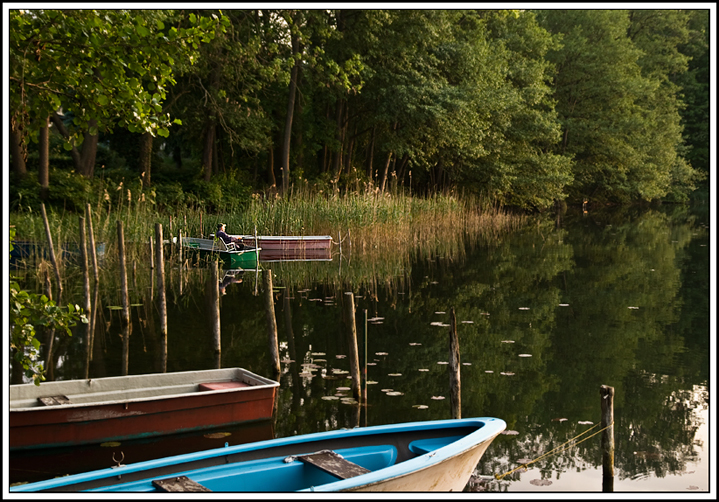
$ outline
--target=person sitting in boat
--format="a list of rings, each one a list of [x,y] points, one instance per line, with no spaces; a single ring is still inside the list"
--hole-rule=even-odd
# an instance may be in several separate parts
[[[240,238],[229,236],[225,231],[226,225],[223,223],[219,223],[217,228],[216,237],[222,239],[226,244],[233,243],[235,244],[235,249],[241,250],[245,248],[245,247]]]

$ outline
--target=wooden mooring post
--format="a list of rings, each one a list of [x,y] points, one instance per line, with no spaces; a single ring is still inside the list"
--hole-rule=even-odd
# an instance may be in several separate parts
[[[213,345],[216,361],[216,368],[221,369],[221,334],[220,311],[219,276],[217,261],[213,261],[211,268],[211,276],[209,282],[209,304],[210,310],[209,314],[213,341]]]
[[[613,403],[614,397],[614,388],[604,385],[600,386],[601,406],[601,427],[603,430],[601,438],[603,476],[603,492],[613,492],[614,476],[614,454],[615,450],[613,425],[614,421],[614,407]]]
[[[351,387],[354,399],[360,402],[360,380],[359,363],[357,333],[355,318],[355,313],[354,296],[353,292],[345,292],[346,299],[345,306],[345,315],[348,326],[348,341],[350,362]]]
[[[90,286],[89,269],[87,253],[87,246],[85,218],[79,216],[79,230],[80,246],[81,266],[83,273],[83,308],[89,321],[85,328],[86,342],[85,347],[86,351],[85,378],[89,378],[89,367],[91,358],[92,340],[91,341],[92,333],[91,294]]]
[[[58,289],[58,301],[57,305],[60,305],[62,296],[63,288],[58,264],[56,257],[48,219],[45,208],[44,203],[41,203],[41,211],[43,219],[46,235],[48,242],[50,256],[53,266]]]
[[[456,317],[454,308],[452,307],[450,313],[449,351],[449,363],[450,393],[450,406],[453,419],[461,419],[461,392],[460,369],[460,354],[457,330]]]
[[[160,323],[161,337],[166,339],[167,333],[167,307],[165,285],[164,260],[163,241],[163,231],[161,223],[155,223],[155,266],[158,283],[158,306],[160,318]]]
[[[267,322],[270,351],[272,366],[275,378],[279,378],[281,372],[278,343],[278,334],[275,314],[272,278],[272,273],[271,269],[263,270],[263,285],[265,292],[265,310]]]

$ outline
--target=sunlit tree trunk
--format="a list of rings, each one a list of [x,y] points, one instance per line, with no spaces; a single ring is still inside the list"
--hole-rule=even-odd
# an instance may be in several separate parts
[[[282,195],[285,197],[289,190],[290,158],[290,144],[292,129],[292,125],[297,84],[298,71],[300,63],[299,59],[295,58],[294,64],[291,71],[291,77],[289,89],[289,93],[284,135],[282,158]],[[299,54],[299,40],[298,35],[292,33],[292,45],[293,57]]]
[[[151,166],[153,143],[153,137],[151,133],[147,132],[142,134],[139,140],[139,165],[143,187],[149,187],[151,184]]]
[[[46,118],[45,125],[39,129],[39,156],[38,177],[38,181],[40,185],[40,196],[42,200],[46,200],[47,198],[49,186],[49,124]]]
[[[27,173],[26,162],[26,158],[22,143],[22,137],[21,132],[16,128],[17,124],[13,121],[11,125],[10,138],[10,152],[12,156],[12,164],[14,173],[19,178],[24,177]]]

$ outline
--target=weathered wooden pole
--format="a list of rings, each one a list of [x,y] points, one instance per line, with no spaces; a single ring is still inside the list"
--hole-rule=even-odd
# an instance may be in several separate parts
[[[165,286],[164,259],[163,248],[163,231],[161,223],[155,223],[155,261],[158,283],[158,306],[160,318],[160,323],[161,337],[164,338],[167,334],[167,308]]]
[[[55,276],[57,282],[58,292],[58,301],[57,305],[61,305],[62,292],[63,288],[59,269],[55,254],[49,223],[44,204],[45,203],[41,203],[41,211],[44,223],[45,230],[48,243],[51,261],[53,265]]]
[[[122,221],[117,220],[117,227],[118,249],[119,262],[121,285],[122,309],[122,319],[123,325],[129,324],[130,320],[129,302],[129,298],[127,280],[126,259],[124,243],[124,230]]]
[[[263,285],[265,292],[265,310],[267,322],[271,361],[275,379],[277,379],[281,373],[279,353],[277,326],[275,314],[274,303],[272,280],[272,273],[271,269],[263,270]]]
[[[368,339],[367,335],[368,331],[367,329],[368,325],[368,313],[367,309],[363,309],[364,324],[364,381],[362,401],[365,406],[365,421],[366,419],[367,396],[368,378],[367,372],[368,360]]]
[[[614,430],[613,426],[614,420],[614,408],[613,404],[614,396],[614,388],[603,384],[600,388],[601,404],[601,427],[603,430],[601,439],[603,478],[603,492],[613,492],[614,470],[614,453],[615,449],[614,438]]]
[[[123,344],[122,357],[121,375],[127,375],[129,367],[129,340],[131,331],[128,288],[127,283],[126,258],[124,244],[124,233],[122,221],[117,220],[118,253],[119,258],[121,285],[122,309],[121,320]]]
[[[183,266],[183,258],[182,237],[182,230],[178,230],[178,249],[179,263],[181,269]]]
[[[220,311],[220,296],[219,291],[218,262],[213,260],[211,267],[211,276],[209,282],[209,311],[211,332],[214,345],[213,347],[216,360],[216,367],[221,369],[221,334]]]
[[[97,257],[96,244],[94,235],[94,231],[91,208],[89,202],[86,206],[86,214],[89,233],[89,244],[91,252],[94,281],[94,294],[91,309],[89,332],[90,333],[88,350],[90,355],[90,361],[92,359],[97,312],[97,305],[99,301],[99,270]]]
[[[150,264],[150,268],[154,270],[155,258],[155,257],[153,245],[153,240],[152,236],[150,236],[149,240],[149,244]]]
[[[89,202],[86,206],[86,215],[89,233],[89,245],[92,261],[94,277],[94,281],[96,285],[99,281],[99,272],[95,239],[91,208]]]
[[[86,336],[86,355],[85,378],[89,378],[89,368],[91,357],[92,339],[91,341],[92,331],[92,324],[90,320],[92,319],[91,308],[89,267],[88,263],[85,227],[85,219],[79,216],[79,227],[80,249],[81,265],[83,273],[83,308],[86,316],[90,318],[88,323],[85,328]]]
[[[354,292],[345,292],[346,299],[345,306],[345,316],[348,327],[348,341],[350,361],[349,360],[352,384],[351,385],[353,396],[359,403],[360,399],[360,388],[361,384],[360,380],[359,363],[357,335],[355,317]]]
[[[461,392],[460,369],[460,354],[455,312],[452,306],[450,313],[449,353],[449,362],[450,392],[450,406],[453,419],[461,419]]]
[[[48,370],[48,378],[51,382],[54,378],[54,369],[52,356],[55,334],[55,328],[50,328],[47,333],[47,339],[45,368]],[[53,299],[50,274],[46,266],[44,269],[45,273],[45,294],[49,300]]]

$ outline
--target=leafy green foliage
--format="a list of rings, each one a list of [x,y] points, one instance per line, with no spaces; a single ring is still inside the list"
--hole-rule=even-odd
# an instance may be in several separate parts
[[[10,347],[12,354],[13,360],[23,368],[25,376],[33,379],[34,384],[39,386],[41,381],[45,380],[43,362],[39,360],[40,350],[40,342],[36,337],[36,326],[42,326],[51,329],[64,331],[68,336],[72,336],[71,328],[79,321],[88,324],[88,320],[80,306],[70,304],[66,307],[60,307],[43,295],[28,292],[21,289],[17,282],[11,279],[9,285],[9,305]],[[10,251],[12,251],[15,229],[10,228]]]
[[[171,123],[169,115],[162,112],[162,101],[167,97],[167,88],[175,82],[172,69],[176,59],[185,58],[194,61],[198,42],[211,40],[222,24],[220,20],[191,16],[189,28],[172,11],[94,10],[10,10],[11,103],[14,119],[25,133],[35,134],[40,124],[60,108],[74,112],[69,145],[82,143],[81,132],[87,131],[93,136],[100,130],[110,130],[117,125],[133,132],[148,132],[167,137]],[[177,26],[166,26],[164,21],[177,23]]]

